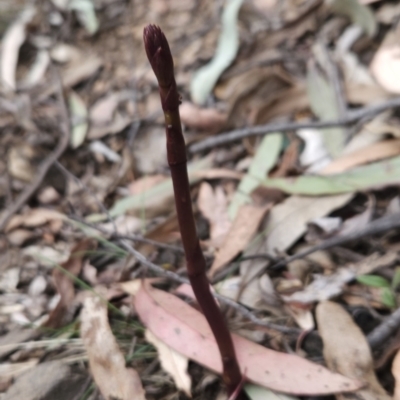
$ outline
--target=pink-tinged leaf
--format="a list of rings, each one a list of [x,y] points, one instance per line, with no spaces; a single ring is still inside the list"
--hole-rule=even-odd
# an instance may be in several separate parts
[[[222,367],[218,349],[211,331],[203,315],[175,296],[166,292],[152,288],[149,284],[144,284],[134,299],[135,308],[144,325],[155,335],[169,346],[187,357],[212,370],[221,373]],[[240,367],[250,382],[264,386],[274,390],[290,394],[319,395],[357,390],[361,383],[332,372],[321,366],[310,362],[297,356],[274,351],[252,342],[237,335],[233,334],[233,339]]]

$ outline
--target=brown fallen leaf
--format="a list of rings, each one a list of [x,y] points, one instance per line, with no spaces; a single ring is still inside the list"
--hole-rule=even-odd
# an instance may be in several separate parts
[[[335,174],[346,171],[358,166],[383,159],[393,157],[400,154],[400,140],[386,140],[368,146],[361,149],[337,158],[319,172],[321,174],[326,175]]]
[[[212,276],[243,250],[244,250],[255,233],[262,219],[267,211],[271,208],[271,204],[261,207],[256,206],[249,204],[245,204],[240,208],[229,232],[228,233],[224,242],[217,254],[209,272],[210,276]]]
[[[192,128],[202,130],[206,130],[210,133],[219,131],[223,127],[227,120],[227,114],[219,111],[214,108],[201,108],[190,102],[183,102],[179,108],[180,115],[182,123]]]
[[[68,260],[61,264],[62,269],[56,266],[53,270],[53,278],[55,287],[60,295],[60,299],[56,307],[52,311],[48,319],[44,325],[45,327],[58,328],[66,324],[73,317],[70,315],[71,307],[75,297],[74,282],[70,275],[77,276],[81,271],[86,250],[87,251],[94,248],[94,242],[90,239],[84,239],[75,245]]]
[[[222,364],[216,343],[208,324],[202,314],[177,297],[166,292],[153,288],[148,284],[144,284],[134,298],[135,309],[145,326],[157,337],[169,346],[185,356],[218,373],[222,373]],[[249,381],[284,393],[312,395],[333,393],[356,390],[360,387],[360,383],[356,381],[331,372],[320,366],[294,355],[276,352],[234,334],[233,339],[240,367]]]
[[[81,315],[81,336],[89,358],[89,363],[92,375],[103,396],[107,400],[145,400],[144,390],[141,383],[138,373],[132,368],[126,368],[125,363],[125,359],[118,345],[109,325],[107,313],[107,305],[98,296],[92,295],[85,298],[83,309]]]
[[[177,388],[181,390],[189,397],[191,397],[191,378],[187,371],[189,359],[177,352],[155,336],[150,330],[146,330],[145,335],[146,340],[154,346],[157,350],[162,368],[171,375]]]
[[[394,378],[395,378],[395,385],[393,397],[393,400],[400,400],[400,351],[397,351],[397,352],[393,360],[392,366],[391,370]]]
[[[377,380],[373,366],[373,360],[368,342],[360,329],[355,323],[349,314],[340,305],[333,302],[326,301],[319,304],[316,310],[316,316],[318,325],[318,329],[324,344],[324,357],[329,368],[348,377],[362,381],[365,386],[353,394],[337,395],[338,400],[346,399],[363,400],[389,400],[390,398]]]
[[[210,223],[210,238],[213,244],[216,248],[220,247],[230,229],[232,224],[228,214],[228,200],[221,186],[216,187],[214,191],[212,187],[208,182],[203,182],[200,186],[197,203],[199,208],[203,215]]]
[[[5,232],[8,232],[16,228],[21,226],[28,227],[37,227],[45,224],[51,221],[56,220],[61,220],[66,219],[65,215],[61,213],[51,209],[41,208],[35,208],[28,211],[28,212],[21,215],[16,215],[11,218],[5,229]]]
[[[267,237],[265,251],[272,254],[277,250],[284,251],[291,247],[305,232],[308,222],[316,218],[324,216],[347,203],[353,196],[353,194],[340,194],[342,195],[313,197],[299,196],[291,196],[273,208],[270,212],[266,231]]]

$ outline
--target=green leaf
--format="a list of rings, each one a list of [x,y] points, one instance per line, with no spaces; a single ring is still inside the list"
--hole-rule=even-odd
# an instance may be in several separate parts
[[[272,391],[266,388],[257,385],[251,384],[247,384],[244,386],[244,390],[248,396],[252,400],[298,400],[298,398],[284,394]]]
[[[290,194],[297,194],[309,196],[332,195],[330,194],[348,193],[365,190],[378,187],[384,187],[390,185],[398,185],[400,181],[400,156],[381,161],[353,169],[340,174],[326,176],[314,175],[307,175],[291,178],[287,178],[263,179],[263,185],[267,187],[279,189]]]
[[[396,303],[396,299],[395,295],[391,289],[386,287],[382,289],[381,295],[382,303],[386,306],[390,308],[394,308],[398,305]]]
[[[387,279],[377,275],[361,275],[356,278],[358,282],[367,286],[378,287],[386,288],[390,288],[390,284]]]
[[[79,21],[85,28],[87,32],[92,35],[98,31],[99,25],[98,19],[97,19],[93,2],[90,0],[72,0],[69,4],[69,8],[75,11],[77,15]]]
[[[76,148],[80,146],[84,142],[88,129],[88,112],[85,104],[81,97],[76,93],[71,91],[68,98],[68,102],[69,106],[71,121],[71,147]]]
[[[317,116],[323,121],[336,120],[340,118],[340,115],[335,91],[332,84],[328,82],[320,72],[315,64],[311,64],[308,69],[307,74],[307,93],[312,111]],[[321,129],[320,131],[327,149],[332,157],[340,155],[343,149],[345,141],[345,129],[338,127],[337,128]]]
[[[236,56],[239,45],[239,38],[237,26],[238,12],[244,0],[226,0],[225,8],[222,15],[222,27],[218,42],[217,48],[214,57],[209,63],[198,70],[193,77],[191,84],[191,98],[196,104],[203,105],[206,101],[223,71],[232,63]]]
[[[393,277],[392,281],[392,285],[391,285],[393,290],[396,290],[400,284],[400,267],[397,267],[395,271],[394,277]]]
[[[251,199],[250,194],[254,190],[259,186],[261,181],[265,178],[267,174],[275,165],[281,150],[283,141],[283,136],[279,133],[269,135],[265,136],[258,148],[249,168],[248,172],[241,180],[228,208],[229,216],[233,221],[240,207],[244,204],[249,203]]]
[[[371,9],[367,6],[363,4],[358,0],[328,0],[327,2],[331,9],[335,12],[339,14],[344,15],[351,19],[353,23],[360,26],[369,36],[373,36],[376,32],[377,26],[374,15]]]

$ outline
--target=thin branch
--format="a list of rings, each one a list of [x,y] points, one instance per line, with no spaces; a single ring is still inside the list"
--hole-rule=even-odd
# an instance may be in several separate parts
[[[302,331],[298,328],[283,326],[266,321],[255,316],[252,311],[249,310],[245,307],[231,299],[214,292],[213,296],[221,303],[231,307],[240,313],[244,317],[251,321],[254,325],[265,327],[282,333],[299,335]],[[143,265],[156,274],[169,279],[175,282],[183,284],[190,284],[189,280],[181,276],[174,272],[165,269],[155,264],[150,261],[138,251],[131,246],[126,240],[120,240],[119,242],[121,246],[138,260]]]
[[[161,242],[144,237],[140,235],[128,234],[120,234],[114,229],[111,233],[106,229],[99,226],[95,224],[90,223],[79,217],[74,215],[68,217],[69,218],[82,224],[88,227],[96,230],[100,232],[105,235],[108,235],[108,238],[118,240],[123,239],[130,240],[135,242],[148,244],[158,248],[180,253],[184,253],[183,248],[179,246],[166,244]]]
[[[371,222],[368,226],[353,233],[347,235],[335,237],[326,240],[312,247],[287,258],[271,266],[270,269],[279,269],[285,266],[289,263],[295,260],[304,258],[309,255],[319,250],[323,250],[337,246],[368,236],[385,232],[392,229],[400,228],[400,214],[396,214],[382,217]]]
[[[388,109],[400,107],[400,97],[396,97],[385,102],[370,106],[363,107],[355,110],[350,110],[343,119],[331,121],[318,121],[279,123],[274,123],[234,130],[229,132],[222,133],[217,136],[210,137],[198,143],[193,144],[189,148],[190,153],[194,153],[239,140],[248,137],[260,135],[264,135],[279,132],[293,131],[306,128],[313,128],[317,129],[351,125],[361,120],[367,120]]]
[[[400,325],[400,308],[399,308],[388,317],[379,325],[371,332],[369,333],[367,338],[371,348],[376,348],[389,338],[395,331],[399,329]]]
[[[38,168],[37,174],[30,184],[22,191],[14,203],[4,211],[0,218],[0,231],[3,231],[11,217],[21,209],[28,200],[32,197],[39,187],[51,167],[61,156],[67,148],[70,140],[70,131],[68,111],[65,101],[60,76],[54,67],[58,90],[58,96],[62,115],[61,130],[61,136],[54,151],[42,162]]]

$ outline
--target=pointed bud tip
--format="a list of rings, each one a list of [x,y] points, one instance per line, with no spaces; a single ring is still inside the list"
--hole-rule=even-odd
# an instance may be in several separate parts
[[[167,86],[173,82],[173,61],[172,56],[167,39],[166,38],[160,27],[150,24],[144,28],[143,35],[144,43],[147,56],[160,85]]]

